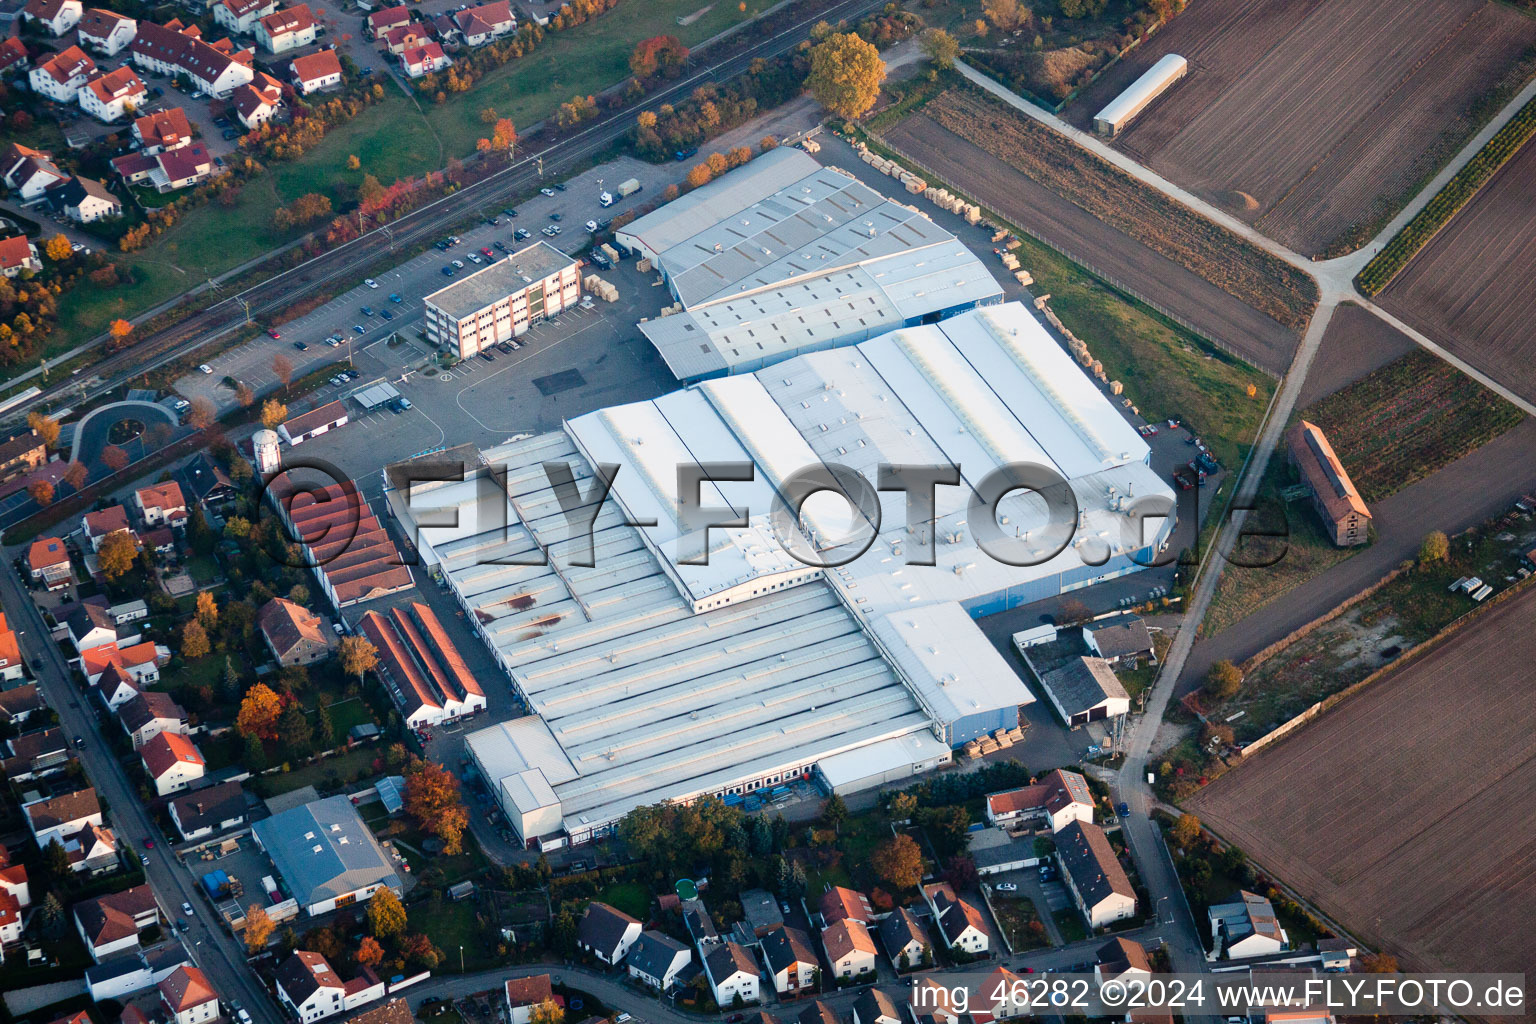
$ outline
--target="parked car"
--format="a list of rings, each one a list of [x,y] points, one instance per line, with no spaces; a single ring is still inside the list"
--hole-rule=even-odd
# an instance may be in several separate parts
[[[1130,807],[1128,802],[1122,801],[1116,805],[1117,814],[1123,819],[1130,817]]]
[[[455,269],[463,269],[464,265],[463,261],[457,259],[450,261]]]
[[[238,138],[241,133],[235,129],[232,128],[226,129],[222,132],[222,139],[228,141]]]
[[[483,350],[478,354],[484,361],[491,362],[495,359],[494,355],[488,350]]]
[[[1017,891],[1018,886],[1014,883],[1007,882],[997,883],[996,887],[997,891],[1004,892],[1013,892]]]
[[[403,302],[402,297],[396,293],[391,293],[388,297],[391,302],[398,304]]]
[[[599,230],[597,222],[594,220],[588,220],[585,224],[586,229],[590,232],[596,234]]]
[[[439,240],[434,246],[441,251],[445,251],[450,248],[450,243],[446,240]]]
[[[182,910],[187,917],[194,917],[194,911],[190,903],[184,901],[182,905]]]
[[[556,194],[553,189],[547,186],[540,189],[541,194],[547,197],[552,197]]]
[[[556,182],[553,187],[559,192],[564,192],[568,189],[564,182]]]
[[[364,284],[371,289],[377,289],[379,286],[375,280],[370,278],[365,280]]]
[[[395,318],[395,314],[391,311],[387,309],[382,309],[379,314],[385,321],[391,321]]]
[[[266,332],[272,339],[281,339],[281,334],[274,328],[268,328]]]
[[[507,208],[502,211],[503,215],[513,219],[519,215],[515,208]]]
[[[447,277],[453,277],[455,272],[453,266],[445,266],[440,269],[442,274]]]
[[[301,341],[293,341],[293,347],[298,350],[303,351],[307,350],[307,344]]]
[[[482,256],[489,259],[495,257],[490,247],[482,247],[479,251]]]
[[[507,252],[509,247],[504,243],[498,240],[493,243],[493,247],[498,251],[503,253]]]
[[[360,335],[366,334],[366,328],[361,325],[354,325],[352,329],[354,332]]]
[[[478,253],[467,253],[466,258],[473,263],[478,265],[484,261]]]
[[[205,374],[211,374],[214,372],[211,366],[205,363],[199,365],[198,369]]]
[[[366,317],[370,317],[375,315],[375,311],[370,306],[366,306],[361,307],[361,313]]]
[[[552,221],[557,222],[561,221],[563,215],[558,212],[553,212],[549,214],[549,219]]]
[[[520,241],[531,237],[531,233],[527,229],[519,228],[514,232],[514,239]]]

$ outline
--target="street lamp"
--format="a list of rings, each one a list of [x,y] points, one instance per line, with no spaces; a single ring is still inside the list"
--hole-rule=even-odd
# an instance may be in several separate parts
[[[464,973],[463,945],[460,943],[459,948],[461,964],[461,974]]]

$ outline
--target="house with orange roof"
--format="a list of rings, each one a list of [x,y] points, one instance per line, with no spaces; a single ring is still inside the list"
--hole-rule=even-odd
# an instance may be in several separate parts
[[[158,795],[163,796],[186,789],[191,783],[203,777],[206,770],[206,762],[197,747],[185,736],[175,732],[163,731],[151,736],[140,749],[141,759],[146,771],[153,781]]]
[[[35,582],[42,583],[47,590],[55,590],[68,586],[73,576],[69,553],[63,541],[55,537],[43,537],[35,540],[29,548],[27,559],[30,578]]]
[[[178,106],[150,113],[136,119],[132,128],[134,139],[140,143],[140,151],[148,155],[178,149],[193,142],[193,131],[183,108]]]
[[[130,67],[123,66],[91,80],[78,91],[77,98],[82,110],[101,121],[110,124],[135,111],[144,105],[148,99],[148,89]]]
[[[132,533],[126,509],[121,504],[88,513],[82,517],[82,531],[93,552],[99,551],[102,541],[111,534],[124,531]]]
[[[821,936],[823,947],[835,977],[845,979],[874,974],[877,968],[877,951],[873,938],[865,924],[853,918],[843,918],[823,929]]]
[[[264,72],[255,75],[252,81],[238,87],[231,94],[229,102],[241,124],[248,129],[252,128],[271,119],[282,105],[282,85]]]
[[[0,273],[9,279],[17,276],[24,270],[30,270],[35,273],[41,271],[42,265],[36,246],[25,237],[20,235],[0,240]]]
[[[169,657],[169,651],[149,641],[123,646],[112,642],[88,649],[81,654],[81,667],[92,686],[107,686],[106,674],[111,667],[119,671],[113,675],[123,675],[134,689],[138,690],[157,683],[160,678],[160,667]],[[103,690],[104,695],[111,696],[110,691]]]
[[[275,12],[278,6],[278,0],[222,0],[212,6],[214,22],[232,33],[250,33],[260,19]]]
[[[137,489],[134,495],[134,504],[145,525],[152,527],[162,525],[178,526],[184,525],[188,517],[188,506],[178,483],[172,480]]]
[[[450,65],[452,61],[446,56],[442,48],[436,41],[405,49],[400,56],[402,69],[409,78],[418,78],[435,72]]]
[[[253,31],[256,40],[271,53],[279,54],[314,43],[319,23],[307,5],[302,3],[275,12],[259,19]]]
[[[1085,778],[1079,773],[1058,768],[1028,786],[989,794],[986,799],[985,812],[989,823],[1002,827],[1026,823],[1042,819],[1049,823],[1052,832],[1058,832],[1073,820],[1093,822],[1094,801]]]
[[[343,77],[342,67],[334,50],[322,50],[315,53],[297,57],[290,64],[290,79],[295,89],[303,96],[320,90],[340,85]]]
[[[130,44],[137,31],[137,22],[132,18],[101,8],[86,9],[77,26],[77,37],[80,44],[106,56],[114,56]]]
[[[29,61],[28,51],[24,43],[18,37],[12,36],[0,41],[0,74],[25,68]]]
[[[4,614],[0,611],[0,680],[13,681],[23,678],[25,666],[16,634],[8,625]]]
[[[990,932],[982,915],[974,905],[957,895],[948,883],[941,882],[923,886],[922,890],[947,945],[952,949],[959,949],[973,956],[984,954],[990,949]]]
[[[9,894],[16,899],[20,907],[27,908],[32,902],[26,865],[21,863],[13,863],[11,854],[5,846],[0,845],[0,889]]]
[[[162,1003],[170,1015],[173,1024],[204,1024],[220,1016],[220,1005],[217,996],[199,967],[182,965],[159,983],[158,988]]]
[[[23,21],[40,25],[48,30],[55,37],[63,36],[77,25],[81,19],[83,11],[81,0],[29,0],[20,13]]]
[[[1368,544],[1372,515],[1321,428],[1306,420],[1300,420],[1286,434],[1288,459],[1307,489],[1314,509],[1333,543],[1340,548]]]
[[[95,62],[79,46],[70,46],[38,64],[29,73],[28,81],[33,92],[60,103],[72,104],[77,102],[78,91],[98,72]]]

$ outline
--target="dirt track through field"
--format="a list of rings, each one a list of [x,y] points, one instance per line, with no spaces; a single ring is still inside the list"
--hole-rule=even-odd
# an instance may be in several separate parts
[[[1431,241],[1390,284],[1380,302],[1393,313],[1527,400],[1536,401],[1536,331],[1532,330],[1531,282],[1536,279],[1536,195],[1536,143],[1528,142]]]
[[[1190,74],[1121,135],[1119,144],[1132,155],[1298,251],[1313,254],[1400,209],[1415,188],[1475,130],[1471,106],[1499,81],[1528,74],[1536,64],[1521,57],[1536,40],[1536,20],[1485,0],[1416,0],[1384,5],[1372,0],[1293,0],[1201,0],[1086,91],[1065,112],[1071,122],[1086,127],[1095,112],[1163,54],[1178,53],[1190,61]]]
[[[899,151],[913,155],[947,183],[1068,254],[1089,263],[1101,273],[1167,309],[1203,335],[1244,360],[1276,374],[1284,373],[1298,342],[1298,335],[1191,271],[1110,226],[921,113],[908,118],[887,133],[886,142]]]
[[[1297,408],[1301,409],[1405,355],[1416,349],[1414,342],[1378,316],[1354,303],[1346,302],[1339,306],[1330,322],[1298,397]]]
[[[1434,651],[1347,701],[1284,742],[1263,751],[1195,796],[1191,809],[1204,821],[1366,941],[1394,952],[1408,969],[1536,972],[1536,934],[1528,925],[1536,911],[1536,819],[1526,812],[1536,797],[1536,703],[1529,695],[1529,666],[1536,660],[1535,589],[1496,608]]]

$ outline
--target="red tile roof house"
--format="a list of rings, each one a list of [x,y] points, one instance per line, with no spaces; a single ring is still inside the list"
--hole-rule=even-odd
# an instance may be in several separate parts
[[[22,235],[0,240],[0,272],[7,278],[14,278],[26,269],[35,273],[41,271],[42,265],[36,246]]]
[[[529,1024],[534,1007],[553,999],[551,975],[543,974],[524,978],[508,979],[504,984],[506,1007],[510,1024]]]
[[[148,641],[122,646],[114,641],[81,650],[80,666],[89,683],[100,688],[103,697],[114,710],[132,694],[122,696],[120,701],[112,684],[120,677],[126,680],[134,692],[158,682],[160,668],[169,658],[169,650]]]
[[[108,508],[89,513],[82,517],[82,529],[85,540],[89,542],[92,552],[99,551],[102,541],[113,533],[124,531],[132,533],[125,508],[121,505],[115,505]]]
[[[174,481],[168,481],[135,490],[134,503],[145,525],[153,527],[163,524],[173,526],[184,525],[188,517],[188,507],[179,485]]]
[[[1059,831],[1073,820],[1093,822],[1094,800],[1082,774],[1058,768],[1031,785],[1016,789],[989,794],[986,803],[986,817],[992,825],[1002,826],[1042,819],[1048,822],[1053,833]]]
[[[366,33],[370,38],[379,39],[389,30],[403,26],[409,23],[411,19],[411,12],[406,6],[402,5],[374,11],[368,15],[365,24]]]
[[[307,665],[324,659],[330,655],[330,632],[317,615],[302,606],[284,598],[274,598],[258,610],[257,623],[268,648],[282,666]]]
[[[413,78],[422,77],[448,66],[452,63],[437,42],[430,42],[424,45],[407,49],[401,55],[402,69],[407,76]]]
[[[451,15],[459,35],[467,46],[478,47],[516,31],[516,18],[510,9],[509,0],[496,0]]]
[[[77,97],[82,110],[104,123],[111,124],[142,107],[148,99],[148,89],[131,68],[125,66],[111,71],[88,82],[79,92]]]
[[[217,98],[226,97],[240,85],[250,82],[256,76],[252,66],[253,54],[248,50],[237,51],[228,39],[212,43],[203,40],[197,25],[185,26],[176,18],[162,26],[151,22],[142,22],[130,48],[133,62],[140,67],[165,75],[185,74],[202,93]]]
[[[218,998],[200,968],[182,965],[158,984],[158,988],[162,1003],[171,1016],[173,1024],[202,1024],[220,1017],[220,1006]]]
[[[97,71],[96,63],[78,46],[71,46],[36,65],[29,73],[28,82],[33,92],[59,103],[76,104],[79,91]]]
[[[292,61],[290,80],[299,93],[306,95],[322,89],[340,85],[342,81],[342,68],[335,52],[331,50],[322,50],[315,53],[296,58]]]
[[[174,107],[144,115],[136,119],[132,128],[134,139],[140,143],[142,152],[149,155],[182,147],[193,143],[193,130],[183,108]]]
[[[213,17],[215,22],[232,33],[251,33],[260,19],[275,12],[278,7],[278,0],[223,0],[213,5]]]
[[[237,87],[230,96],[229,101],[240,123],[248,129],[270,120],[280,108],[283,95],[281,83],[263,72],[258,72],[252,82]]]
[[[98,963],[114,953],[139,948],[139,933],[159,923],[158,905],[151,885],[143,884],[130,889],[77,903],[72,910],[76,927],[86,947]]]
[[[137,32],[137,22],[133,19],[102,8],[92,8],[85,11],[77,27],[77,37],[80,44],[106,56],[114,56],[130,44]]]
[[[299,4],[268,15],[259,20],[254,30],[255,39],[270,52],[278,54],[313,44],[320,25],[306,4]]]
[[[25,68],[29,62],[29,57],[25,44],[17,37],[11,36],[0,42],[0,74]]]
[[[153,781],[158,795],[165,796],[185,789],[193,782],[204,777],[206,764],[200,752],[190,739],[178,733],[163,731],[151,737],[140,749],[140,756],[146,771]]]
[[[412,23],[406,23],[386,30],[382,37],[390,54],[400,56],[408,50],[423,45],[431,40],[431,36],[425,26]]]
[[[147,690],[136,694],[117,709],[118,718],[134,749],[139,749],[155,736],[165,732],[185,734],[190,726],[187,713],[170,694],[160,691]]]
[[[67,180],[69,176],[53,164],[48,154],[16,143],[11,143],[0,157],[0,173],[6,186],[16,191],[23,203],[30,202],[43,196],[47,190]]]
[[[41,849],[54,839],[60,840],[90,825],[102,825],[103,814],[94,788],[89,787],[75,792],[32,801],[21,806],[34,840]]]
[[[64,35],[78,24],[82,16],[83,6],[80,0],[29,0],[21,12],[23,20],[39,24],[46,28],[56,37]]]
[[[819,905],[825,927],[841,920],[852,919],[869,926],[874,923],[875,917],[871,903],[865,895],[860,892],[842,886],[833,886],[820,898]]]

